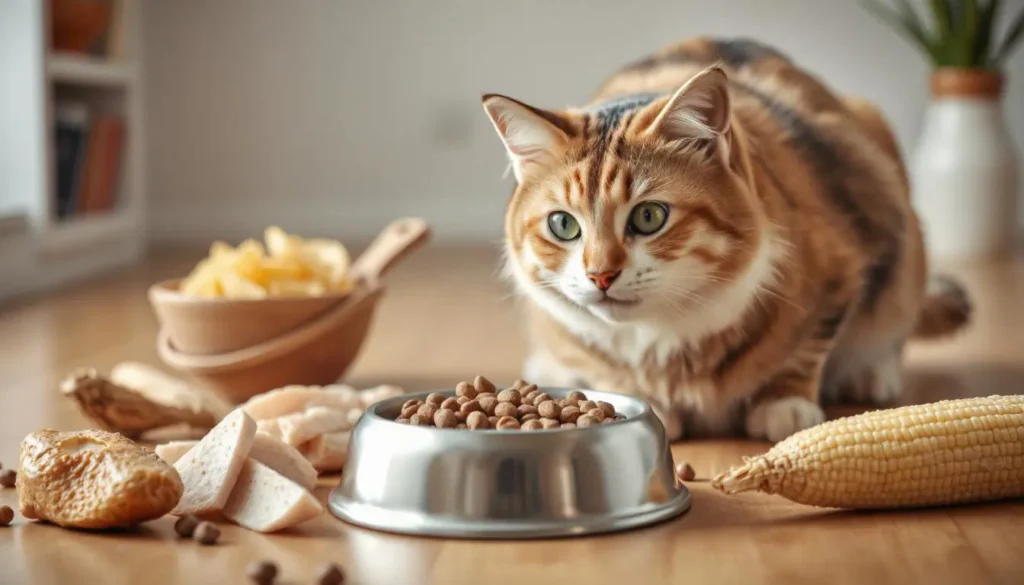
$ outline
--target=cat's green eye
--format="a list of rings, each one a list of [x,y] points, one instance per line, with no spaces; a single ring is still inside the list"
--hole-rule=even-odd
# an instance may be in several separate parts
[[[576,219],[571,214],[557,210],[549,215],[547,221],[549,229],[554,237],[562,241],[572,241],[579,237],[581,231],[580,226]]]
[[[655,233],[661,229],[666,223],[668,216],[668,209],[664,204],[651,201],[638,204],[630,213],[627,228],[631,233],[643,235],[650,235]]]

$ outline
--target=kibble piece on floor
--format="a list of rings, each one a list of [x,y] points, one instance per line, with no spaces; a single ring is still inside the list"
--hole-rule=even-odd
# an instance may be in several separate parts
[[[696,475],[694,468],[687,462],[681,462],[677,465],[676,470],[677,474],[681,480],[686,481],[692,481],[695,479]]]
[[[4,469],[0,471],[0,486],[6,488],[10,488],[15,487],[16,483],[17,474],[15,470],[11,469]]]
[[[272,585],[278,574],[278,568],[274,563],[267,561],[251,562],[247,567],[246,573],[248,578],[259,585]]]
[[[198,524],[193,534],[193,539],[203,545],[211,545],[216,543],[220,536],[220,531],[215,525],[210,522],[203,521]]]
[[[4,505],[6,506],[0,506],[0,526],[8,526],[13,520],[14,516],[14,512],[11,507]]]
[[[316,581],[318,585],[340,585],[345,582],[345,577],[344,573],[340,567],[333,563],[326,563],[318,568],[316,572]]]
[[[199,520],[194,516],[186,514],[180,517],[175,523],[174,528],[179,537],[184,538],[191,538],[193,535],[195,530],[199,523]]]

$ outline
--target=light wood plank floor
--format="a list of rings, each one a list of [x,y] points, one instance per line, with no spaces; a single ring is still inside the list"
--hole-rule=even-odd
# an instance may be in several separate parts
[[[264,536],[225,525],[221,546],[203,548],[173,539],[172,521],[163,518],[129,534],[99,534],[69,531],[16,517],[13,528],[0,529],[0,583],[244,583],[244,565],[252,559],[272,559],[282,567],[281,583],[311,583],[315,565],[329,559],[345,565],[351,583],[618,583],[633,578],[645,583],[972,583],[1024,584],[1024,502],[887,513],[850,513],[813,509],[764,495],[721,496],[704,481],[692,482],[693,509],[680,519],[646,529],[602,537],[543,542],[491,543],[405,538],[353,528],[327,515],[288,535]],[[42,427],[83,428],[88,425],[57,391],[58,381],[78,365],[105,370],[127,358],[159,364],[154,347],[156,327],[144,293],[149,282],[183,273],[195,256],[156,255],[142,266],[64,291],[0,306],[0,461],[15,466],[19,442],[26,433]],[[418,253],[395,271],[371,336],[348,381],[360,387],[388,381],[415,390],[447,386],[479,372],[501,381],[515,379],[525,351],[513,301],[499,280],[496,250],[432,248]],[[950,342],[911,348],[906,401],[931,401],[942,397],[1024,392],[1024,259],[958,267],[978,306],[972,328]],[[767,447],[762,443],[728,440],[679,443],[673,449],[676,458],[691,461],[702,480]],[[16,507],[15,490],[4,490],[0,502]],[[317,493],[325,498],[336,478],[325,478]],[[836,408],[835,416],[855,409]]]

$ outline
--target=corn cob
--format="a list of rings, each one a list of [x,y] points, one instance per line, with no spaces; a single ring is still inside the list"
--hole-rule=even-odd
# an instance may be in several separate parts
[[[943,505],[1024,497],[1024,396],[990,396],[879,410],[832,420],[799,432],[778,443],[763,455],[744,458],[744,464],[715,477],[713,487],[728,494],[755,490],[784,497],[797,503],[834,508],[890,508]]]

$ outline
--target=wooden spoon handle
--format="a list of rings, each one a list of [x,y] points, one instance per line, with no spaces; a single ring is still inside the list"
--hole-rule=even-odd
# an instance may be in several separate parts
[[[396,219],[384,229],[371,244],[355,261],[351,269],[351,275],[375,280],[383,275],[398,261],[423,244],[429,239],[430,231],[425,220],[417,218]]]

